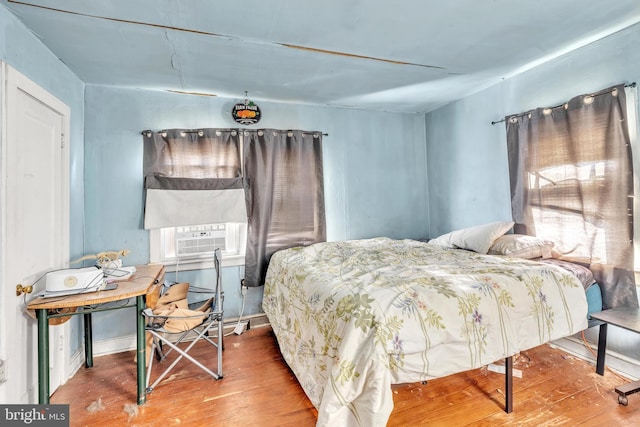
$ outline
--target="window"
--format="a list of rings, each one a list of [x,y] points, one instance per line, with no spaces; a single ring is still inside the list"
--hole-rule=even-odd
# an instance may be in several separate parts
[[[535,192],[536,196],[531,197],[531,214],[538,237],[561,243],[563,248],[571,248],[570,259],[574,261],[603,264],[608,264],[607,243],[607,223],[620,218],[609,218],[606,212],[602,209],[599,194],[607,186],[613,185],[610,178],[611,172],[617,167],[614,161],[595,160],[578,164],[566,164],[529,172],[529,191]]]
[[[326,237],[322,158],[322,133],[293,130],[260,129],[256,130],[222,129],[201,129],[195,130],[174,129],[157,132],[144,131],[144,176],[145,198],[144,227],[150,230],[150,257],[152,261],[194,269],[205,268],[213,246],[224,245],[223,265],[245,264],[244,284],[249,287],[262,285],[270,256],[277,250],[324,241]]]
[[[602,289],[605,308],[638,305],[633,271],[633,174],[626,92],[622,84],[593,94],[577,96],[561,106],[541,108],[506,118],[510,173],[512,210],[516,233],[532,235],[554,242],[554,257],[589,265]]]
[[[210,267],[213,260],[213,248],[222,247],[222,261],[224,266],[244,264],[247,228],[247,216],[241,168],[241,147],[238,130],[205,129],[195,131],[174,129],[155,133],[148,131],[144,133],[145,221],[145,228],[150,229],[150,261],[163,263],[170,267],[180,265],[180,269],[197,269]]]
[[[151,262],[157,262],[165,264],[168,270],[173,271],[175,267],[184,270],[200,269],[211,267],[213,260],[213,251],[217,248],[221,249],[223,266],[243,265],[245,255],[247,223],[218,223],[216,224],[204,224],[192,226],[185,226],[167,227],[151,230],[150,237],[150,248]]]

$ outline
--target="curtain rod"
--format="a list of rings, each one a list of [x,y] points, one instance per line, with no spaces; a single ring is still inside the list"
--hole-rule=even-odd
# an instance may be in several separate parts
[[[505,122],[505,118],[503,118],[503,119],[491,122],[491,126],[499,123]],[[629,84],[625,84],[624,87],[636,87],[636,82],[633,82]],[[565,103],[564,103],[551,107],[544,107],[547,108],[553,109],[561,107],[565,105]],[[513,116],[517,116],[521,114],[526,114],[526,112],[524,113],[510,115]],[[600,92],[596,92],[591,96],[595,95],[600,94]]]
[[[264,129],[246,129],[236,128],[234,129],[215,129],[216,131],[223,132],[234,132],[232,131],[240,132],[238,131],[247,132],[253,132],[264,131]],[[198,129],[192,130],[186,129],[181,131],[184,133],[196,133],[200,136],[203,136],[204,132],[202,129]],[[323,136],[329,136],[328,133],[315,132],[311,131],[302,131],[303,134],[320,134]],[[149,137],[153,131],[148,129],[141,131],[141,134]],[[280,132],[289,132],[294,130],[277,130]],[[166,130],[162,130],[158,132],[166,132]]]

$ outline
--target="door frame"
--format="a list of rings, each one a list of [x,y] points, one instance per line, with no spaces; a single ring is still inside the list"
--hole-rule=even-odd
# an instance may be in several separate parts
[[[0,315],[0,360],[7,361],[11,356],[10,346],[22,344],[18,341],[11,343],[16,337],[9,337],[8,325],[17,320],[13,318],[14,310],[7,310],[11,305],[17,283],[8,283],[7,264],[7,254],[11,247],[8,241],[7,224],[8,207],[6,202],[8,197],[6,177],[7,169],[7,150],[14,133],[21,130],[12,128],[8,122],[8,118],[17,93],[21,91],[42,103],[62,117],[61,154],[59,191],[60,197],[60,218],[55,235],[59,242],[56,260],[57,265],[52,267],[68,266],[70,247],[70,194],[70,146],[69,142],[70,124],[70,108],[57,98],[5,62],[0,60],[0,76],[2,84],[0,91],[0,111],[1,115],[0,128],[0,280],[3,288],[0,294],[0,305],[3,309]],[[65,383],[71,374],[70,331],[70,321],[50,328],[51,350],[50,358],[52,369],[50,373],[52,393],[58,385]],[[37,321],[30,326],[35,337],[37,333]],[[33,361],[20,361],[12,360],[12,363],[30,363]],[[35,281],[38,277],[28,277],[29,281]],[[37,352],[32,356],[36,359]],[[34,360],[32,366],[36,366]]]

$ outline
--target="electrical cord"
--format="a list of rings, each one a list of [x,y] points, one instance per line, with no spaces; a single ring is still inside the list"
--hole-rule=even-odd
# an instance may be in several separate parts
[[[242,299],[240,313],[237,321],[234,330],[224,335],[225,336],[229,336],[235,332],[241,325],[245,307],[247,288],[244,284],[244,278],[241,281],[241,289]],[[209,290],[194,286],[191,286],[189,292],[196,293],[209,293]],[[178,279],[178,275],[180,263],[180,257],[176,257],[175,272],[175,283],[179,283]],[[217,300],[215,304],[218,304]]]
[[[581,337],[584,345],[590,352],[597,361],[597,356],[596,354],[591,347],[586,339],[584,329],[581,333]],[[605,364],[605,368],[610,372],[619,378],[624,381],[628,381],[628,378],[626,378],[616,372],[607,366]]]
[[[34,291],[36,289],[36,285],[49,273],[65,270],[67,268],[57,268],[59,269],[48,270],[41,274],[31,285]],[[25,296],[26,298],[26,294],[24,294]],[[33,276],[28,276],[31,277]]]
[[[81,288],[76,289],[75,288],[71,294],[82,293],[94,290],[99,290],[104,284],[104,272],[103,274],[95,276],[87,285]],[[62,290],[60,291],[46,291],[46,294],[55,296],[57,294],[63,296],[70,295],[70,290]]]
[[[235,327],[234,330],[224,335],[225,336],[229,336],[234,333],[240,327],[245,306],[245,302],[246,298],[247,288],[244,284],[244,280],[242,280],[241,283],[241,289],[242,299],[240,313]]]
[[[97,276],[90,282],[77,293],[81,293],[88,292],[94,289],[98,290],[104,283],[104,274]],[[69,295],[68,291],[47,291],[47,300],[49,303],[54,302],[60,300]],[[48,273],[53,272],[65,270],[61,268],[49,271],[42,274],[32,285],[35,289],[36,284],[45,277]],[[29,301],[27,301],[27,295],[25,292],[22,299],[23,310],[26,312]],[[38,297],[40,295],[35,295],[32,300]]]
[[[105,265],[101,267],[104,273],[107,278],[123,278],[132,275],[132,271],[127,270],[122,268],[121,264],[120,264],[115,261],[111,261]]]

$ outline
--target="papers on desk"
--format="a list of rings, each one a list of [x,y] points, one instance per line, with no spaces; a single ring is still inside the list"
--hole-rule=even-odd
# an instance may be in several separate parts
[[[103,269],[104,275],[107,282],[108,283],[116,281],[124,280],[128,279],[135,273],[136,269],[133,265],[128,267],[122,267],[111,269],[107,268]]]

